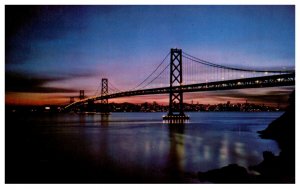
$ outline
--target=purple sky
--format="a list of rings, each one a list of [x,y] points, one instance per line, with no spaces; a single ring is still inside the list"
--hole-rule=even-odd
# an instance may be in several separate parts
[[[77,96],[82,88],[88,96],[94,95],[103,77],[107,77],[111,83],[120,89],[125,90],[131,89],[148,76],[151,72],[162,60],[172,47],[177,47],[194,56],[217,64],[240,67],[279,69],[284,67],[293,69],[295,65],[295,6],[290,6],[9,6],[5,5],[5,62],[6,104],[64,104],[68,102],[70,96]],[[289,93],[294,87],[242,90],[206,93],[194,93],[185,95],[186,101],[194,100],[201,103],[214,102],[223,102],[227,100],[240,101],[247,99],[257,102],[267,101],[273,103],[286,100]],[[149,96],[118,100],[139,102],[148,101],[156,101],[167,102],[164,96]]]

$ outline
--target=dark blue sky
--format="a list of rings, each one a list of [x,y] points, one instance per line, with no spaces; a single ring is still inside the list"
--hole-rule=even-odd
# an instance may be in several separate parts
[[[5,70],[10,81],[6,82],[6,92],[12,97],[19,93],[18,98],[27,93],[51,94],[55,93],[58,98],[76,94],[79,89],[85,89],[88,94],[96,90],[102,77],[108,77],[112,83],[123,89],[132,88],[154,69],[169,51],[173,47],[181,48],[186,52],[200,58],[219,64],[258,68],[266,68],[295,67],[295,6],[289,6],[34,6],[6,6],[6,47]],[[17,81],[23,81],[27,87],[24,91],[24,86],[16,85]]]

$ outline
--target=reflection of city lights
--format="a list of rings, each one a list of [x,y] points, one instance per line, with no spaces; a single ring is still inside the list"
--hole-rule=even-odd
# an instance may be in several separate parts
[[[236,142],[235,144],[235,148],[234,149],[237,155],[241,156],[245,156],[246,154],[245,150],[244,149],[244,144],[239,142]]]
[[[150,152],[150,145],[149,141],[146,141],[145,144],[144,149],[146,154],[148,155]]]
[[[181,134],[176,134],[175,138],[176,146],[176,152],[177,156],[179,159],[179,164],[181,169],[184,168],[185,165],[185,161],[184,157],[185,153],[184,140],[184,136]]]
[[[206,145],[204,147],[204,159],[206,160],[210,160],[211,156],[210,147]]]
[[[159,153],[162,153],[164,149],[165,145],[163,140],[160,140],[160,141],[158,145],[158,149]]]
[[[229,160],[229,142],[225,133],[224,138],[221,142],[221,146],[219,152],[220,156],[219,154],[219,162],[220,160],[219,164],[221,168],[222,167],[228,164]]]
[[[237,163],[242,166],[247,166],[247,163],[246,159],[245,159],[247,155],[245,150],[244,149],[244,144],[240,142],[235,142],[234,145],[234,147],[235,145],[234,150],[237,156]]]
[[[222,143],[222,145],[220,149],[220,158],[221,160],[225,160],[228,159],[228,151],[229,153],[228,146],[228,141],[227,140],[223,140]]]

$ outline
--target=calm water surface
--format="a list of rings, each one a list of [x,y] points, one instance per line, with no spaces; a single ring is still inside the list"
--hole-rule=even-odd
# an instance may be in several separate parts
[[[187,113],[191,117],[190,121],[184,124],[170,124],[161,122],[163,113],[113,113],[108,116],[99,115],[57,114],[22,115],[10,114],[6,117],[6,182],[11,183],[99,183],[198,183],[195,175],[199,171],[205,171],[225,166],[234,162],[245,167],[257,164],[262,161],[262,152],[268,150],[276,154],[280,151],[275,141],[260,139],[256,131],[265,129],[269,123],[281,115],[281,112],[255,113],[225,112],[202,112],[198,113]]]

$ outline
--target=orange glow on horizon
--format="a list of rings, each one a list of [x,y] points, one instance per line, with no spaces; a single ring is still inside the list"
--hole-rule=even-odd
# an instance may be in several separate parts
[[[27,93],[19,92],[11,93],[13,92],[9,93],[6,93],[5,96],[5,104],[8,105],[57,105],[66,104],[70,101],[63,97],[62,97],[57,94],[53,93],[54,94],[38,93]]]
[[[24,93],[18,92],[14,93],[10,92],[5,94],[5,101],[6,105],[65,105],[69,104],[69,99],[67,94],[61,93]],[[226,103],[229,101],[234,104],[239,103],[244,103],[248,101],[248,103],[271,105],[275,106],[277,103],[270,103],[258,100],[248,100],[243,98],[220,96],[201,93],[192,93],[190,94],[184,94],[184,103],[192,104],[211,104],[211,105],[215,104]],[[136,104],[140,104],[146,102],[151,103],[155,102],[161,105],[168,105],[169,101],[169,95],[144,95],[145,96],[122,97],[124,98],[109,99],[109,103],[122,103],[126,102]],[[78,98],[74,100],[76,101],[79,100]],[[281,102],[284,104],[286,102]]]

